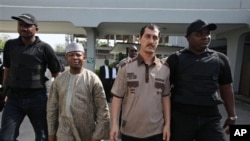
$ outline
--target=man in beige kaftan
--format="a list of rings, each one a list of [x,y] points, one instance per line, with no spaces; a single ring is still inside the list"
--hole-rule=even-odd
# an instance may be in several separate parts
[[[110,123],[110,118],[109,111],[103,87],[101,82],[98,76],[93,72],[82,67],[85,60],[84,49],[80,44],[73,43],[66,47],[66,59],[70,67],[70,69],[64,72],[57,77],[54,81],[51,87],[47,107],[47,114],[49,137],[49,141],[99,141],[102,139],[106,139],[108,138]]]

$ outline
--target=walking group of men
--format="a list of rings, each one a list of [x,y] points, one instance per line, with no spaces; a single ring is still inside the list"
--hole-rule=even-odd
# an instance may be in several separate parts
[[[144,25],[139,34],[140,48],[136,56],[131,56],[121,63],[115,80],[109,88],[105,88],[106,80],[110,78],[112,74],[105,72],[105,66],[100,69],[100,78],[93,72],[83,67],[86,57],[83,45],[73,43],[67,46],[65,54],[66,60],[70,68],[60,73],[61,68],[60,63],[50,45],[42,41],[35,35],[39,29],[36,18],[30,14],[23,14],[12,18],[18,21],[17,30],[20,36],[16,39],[9,40],[5,43],[3,64],[4,66],[3,85],[6,97],[2,117],[0,136],[0,141],[15,141],[19,134],[19,128],[26,114],[35,130],[35,141],[98,141],[108,138],[112,141],[117,141],[120,134],[123,141],[225,141],[224,130],[229,135],[229,126],[234,124],[237,117],[235,111],[231,72],[228,57],[223,54],[208,48],[211,40],[211,32],[218,27],[214,24],[209,24],[202,20],[196,20],[189,25],[186,32],[186,38],[189,43],[187,47],[170,55],[166,62],[162,62],[155,54],[160,38],[160,31],[158,26],[154,24]],[[47,79],[44,75],[47,67],[55,78],[50,88],[48,99],[45,83]],[[224,103],[228,116],[222,128],[220,123],[221,117],[217,106]],[[112,92],[111,118],[109,111],[108,103],[111,98],[111,95],[104,95]],[[136,54],[138,48],[130,47],[129,52]],[[119,126],[119,116],[121,121]]]

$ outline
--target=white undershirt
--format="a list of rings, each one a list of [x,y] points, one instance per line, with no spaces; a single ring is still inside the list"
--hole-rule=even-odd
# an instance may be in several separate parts
[[[105,79],[109,79],[110,78],[109,74],[109,70],[108,66],[105,65],[104,68],[105,66]]]
[[[116,68],[112,68],[112,78],[115,79],[117,75],[117,69]]]

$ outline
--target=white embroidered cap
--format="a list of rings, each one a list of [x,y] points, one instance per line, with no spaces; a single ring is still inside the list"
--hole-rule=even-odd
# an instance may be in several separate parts
[[[85,52],[84,49],[84,48],[81,44],[77,43],[72,43],[67,46],[66,47],[66,53],[65,51],[66,54],[70,52],[77,51]]]

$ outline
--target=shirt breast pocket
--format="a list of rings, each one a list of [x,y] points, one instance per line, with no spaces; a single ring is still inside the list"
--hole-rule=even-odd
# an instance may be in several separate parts
[[[129,81],[127,82],[128,92],[130,94],[135,94],[136,93],[136,89],[139,85],[139,81]]]
[[[161,94],[162,96],[164,88],[164,83],[159,82],[155,82],[155,85],[154,83],[156,90],[156,94]]]

